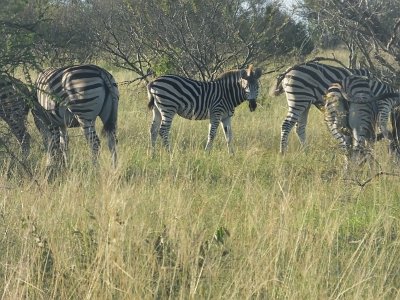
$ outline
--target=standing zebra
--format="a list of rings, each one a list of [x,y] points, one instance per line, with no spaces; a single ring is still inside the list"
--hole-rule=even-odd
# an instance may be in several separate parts
[[[296,124],[296,132],[302,145],[304,145],[306,137],[305,128],[307,123],[308,113],[312,104],[321,110],[324,106],[323,96],[326,92],[328,88],[332,83],[339,82],[346,76],[354,74],[370,76],[369,71],[364,69],[350,69],[322,64],[315,61],[297,65],[289,69],[284,73],[278,76],[275,91],[275,96],[285,91],[288,104],[288,112],[281,128],[281,132],[280,153],[285,153],[288,145],[288,137],[291,130]]]
[[[103,131],[108,139],[108,146],[112,156],[113,165],[116,165],[116,131],[118,107],[119,93],[116,82],[111,74],[105,70],[95,65],[80,65],[74,66],[47,69],[38,76],[36,83],[38,102],[33,110],[36,125],[43,134],[48,154],[47,165],[52,166],[54,159],[63,164],[66,164],[66,155],[68,140],[66,127],[83,127],[84,134],[92,149],[93,161],[96,162],[100,145],[100,141],[95,131],[95,121],[98,115],[104,124]]]
[[[30,93],[27,87],[19,80],[7,75],[0,75],[0,116],[9,126],[12,133],[17,139],[21,146],[22,151],[25,156],[29,155],[30,149],[30,136],[27,131],[26,124],[27,116],[29,111],[28,100],[30,97]]]
[[[165,147],[170,151],[169,137],[169,133],[173,117],[177,114],[184,118],[192,120],[201,120],[210,119],[208,139],[205,149],[210,151],[219,123],[222,123],[229,153],[234,153],[231,144],[232,139],[231,118],[234,113],[234,109],[244,101],[248,99],[250,111],[256,110],[256,99],[258,95],[259,83],[259,79],[261,75],[261,69],[258,68],[254,70],[251,65],[247,70],[243,69],[229,71],[219,76],[216,80],[208,82],[203,82],[174,75],[168,75],[159,77],[148,85],[148,94],[149,100],[148,107],[153,110],[153,119],[150,130],[153,153],[158,133],[159,133],[163,141]]]

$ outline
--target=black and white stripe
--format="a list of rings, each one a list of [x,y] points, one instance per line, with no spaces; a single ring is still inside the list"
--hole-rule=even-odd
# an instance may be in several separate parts
[[[364,81],[368,82],[370,91],[374,100],[377,101],[379,117],[378,118],[379,129],[385,138],[391,140],[393,139],[393,135],[389,132],[388,127],[388,121],[391,113],[394,109],[400,105],[400,97],[399,90],[394,88],[391,86],[378,80],[365,78],[359,78],[358,81]]]
[[[340,84],[331,86],[330,91],[327,96],[327,103],[337,100],[331,100],[339,97],[343,98],[336,101],[347,102],[349,109],[349,127],[354,129],[356,123],[361,123],[363,127],[353,131],[353,137],[356,147],[360,141],[366,140],[364,136],[368,135],[370,140],[375,139],[375,134],[372,133],[372,127],[377,127],[385,138],[392,141],[393,136],[389,131],[387,125],[390,113],[400,105],[400,100],[399,91],[389,85],[377,80],[355,75],[347,76]],[[350,115],[350,109],[354,111]],[[357,134],[362,136],[358,138]],[[354,123],[352,125],[350,121]]]
[[[149,100],[148,107],[153,110],[153,119],[150,130],[152,146],[154,150],[158,132],[162,138],[164,144],[169,151],[170,146],[169,141],[169,133],[173,117],[177,114],[184,118],[192,120],[201,120],[210,119],[209,131],[207,144],[205,149],[210,151],[220,121],[222,123],[228,147],[228,152],[233,153],[231,143],[232,139],[231,118],[236,107],[246,100],[249,100],[249,107],[252,112],[257,108],[256,99],[258,95],[259,83],[259,79],[261,75],[261,69],[254,69],[250,66],[248,70],[240,70],[228,71],[215,80],[208,82],[203,82],[174,75],[168,75],[159,77],[148,85],[148,92]]]
[[[341,149],[347,152],[350,148],[352,143],[351,131],[348,120],[349,114],[349,104],[344,98],[342,94],[342,86],[338,83],[333,83],[328,89],[327,93],[324,97],[325,103],[324,116],[325,114],[325,121],[332,135],[339,143]]]
[[[30,97],[30,93],[27,87],[19,80],[13,77],[6,75],[0,75],[0,116],[8,125],[12,134],[16,137],[21,147],[24,156],[29,155],[30,149],[30,136],[27,131],[26,122],[29,109],[28,102]]]
[[[369,80],[365,77],[353,76],[348,76],[339,84],[335,84],[331,85],[325,98],[326,102],[325,107],[325,119],[333,135],[345,150],[347,154],[354,153],[361,153],[376,141],[377,135],[378,114],[379,110],[377,98],[372,95],[369,84]]]
[[[100,145],[100,141],[95,130],[95,120],[99,116],[103,123],[103,130],[108,139],[108,147],[112,154],[112,159],[114,166],[116,162],[116,133],[119,93],[116,82],[111,74],[105,70],[95,65],[79,65],[46,70],[39,75],[36,81],[38,103],[33,110],[36,124],[45,137],[48,151],[48,166],[53,165],[55,158],[65,163],[68,140],[66,128],[81,126],[85,136],[91,147],[94,161],[96,161]]]
[[[291,130],[296,124],[296,132],[302,145],[305,145],[306,135],[305,130],[307,122],[308,114],[311,105],[315,105],[318,109],[322,109],[324,105],[323,95],[325,95],[328,88],[332,83],[339,82],[348,75],[354,74],[370,76],[369,70],[363,69],[350,69],[322,64],[318,62],[310,62],[297,65],[289,69],[278,77],[276,87],[276,95],[284,91],[286,94],[288,105],[288,112],[281,128],[281,132],[280,153],[286,152],[288,144],[288,137]]]

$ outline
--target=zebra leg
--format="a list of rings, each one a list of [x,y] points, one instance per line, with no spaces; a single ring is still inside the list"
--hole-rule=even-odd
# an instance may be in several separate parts
[[[167,150],[169,152],[171,152],[170,144],[169,139],[169,134],[173,117],[175,113],[173,112],[163,112],[162,115],[161,125],[159,131],[159,133],[162,139],[164,146]]]
[[[116,145],[117,143],[116,132],[114,131],[110,133],[107,133],[107,140],[109,151],[111,152],[112,158],[112,165],[114,169],[117,165],[117,156]]]
[[[211,118],[210,121],[209,129],[208,140],[205,149],[207,152],[211,151],[214,138],[215,138],[217,129],[219,125],[219,121],[215,118]]]
[[[289,134],[293,127],[296,123],[295,119],[294,121],[292,115],[288,115],[285,119],[281,127],[281,138],[280,149],[280,153],[283,154],[287,151],[288,145],[288,138]]]
[[[95,129],[94,122],[95,121],[88,121],[84,120],[84,121],[80,120],[83,124],[83,128],[84,134],[92,150],[92,159],[94,166],[95,164],[96,166],[99,153],[100,145],[100,141]]]
[[[384,110],[379,113],[378,118],[379,126],[380,130],[384,137],[390,141],[394,138],[393,137],[391,133],[389,131],[387,125],[389,119],[389,115],[390,111]]]
[[[29,155],[30,151],[30,136],[24,124],[23,128],[20,128],[19,132],[15,132],[14,134],[19,142],[20,143],[22,152],[25,157],[26,157]]]
[[[60,129],[57,127],[53,127],[49,128],[49,136],[47,140],[47,156],[46,169],[49,171],[55,167],[57,167],[61,165],[63,165],[59,163],[63,160],[61,159],[60,136]]]
[[[68,136],[67,129],[65,126],[61,126],[63,127],[60,127],[60,147],[62,155],[63,160],[62,162],[66,167],[68,162],[67,157],[69,140]]]
[[[231,117],[227,117],[221,121],[224,131],[225,137],[227,142],[228,150],[229,154],[234,154],[233,148],[231,144],[233,136],[232,132],[231,121]]]
[[[296,124],[296,132],[302,147],[303,148],[304,148],[306,141],[306,130],[305,130],[307,123],[308,117],[309,107],[304,111],[303,111],[301,115]]]
[[[7,114],[6,116],[2,116],[3,118],[9,126],[12,133],[17,139],[21,147],[22,152],[24,156],[28,156],[30,152],[30,136],[27,130],[25,123],[25,116],[18,115],[14,116],[14,119],[10,119]]]
[[[394,155],[396,162],[400,159],[399,139],[400,133],[400,115],[399,110],[396,108],[391,111],[390,115],[392,131],[392,136],[393,138],[389,145],[389,153],[393,155]]]
[[[161,114],[159,110],[155,105],[153,108],[153,118],[150,129],[151,142],[152,150],[152,155],[154,155],[155,147],[156,142],[158,133],[160,128],[161,122]]]
[[[333,137],[338,141],[340,149],[346,152],[348,152],[351,146],[351,136],[347,135],[343,133],[343,130],[339,129],[336,123],[326,119],[326,121],[325,119],[329,131],[330,131]]]

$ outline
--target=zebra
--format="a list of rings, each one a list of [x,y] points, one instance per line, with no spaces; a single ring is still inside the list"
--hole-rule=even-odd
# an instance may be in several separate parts
[[[288,137],[291,130],[296,124],[296,132],[299,138],[301,145],[305,145],[306,134],[305,130],[307,122],[309,109],[313,103],[321,111],[324,107],[324,102],[323,98],[330,84],[341,81],[345,77],[352,74],[364,75],[370,77],[370,72],[366,69],[351,69],[323,64],[316,61],[313,61],[297,65],[290,68],[285,72],[277,77],[276,85],[274,94],[279,95],[285,91],[288,105],[288,113],[281,126],[281,130],[280,153],[286,153],[288,145]]]
[[[182,117],[191,120],[210,120],[208,138],[205,150],[210,151],[220,122],[223,126],[224,132],[228,148],[228,153],[233,154],[233,149],[231,144],[232,136],[231,119],[234,113],[235,108],[247,99],[250,111],[254,111],[257,106],[256,100],[258,95],[259,87],[259,79],[262,72],[260,68],[254,68],[250,65],[247,70],[243,69],[227,71],[214,80],[207,82],[199,81],[175,75],[167,75],[159,77],[147,85],[149,99],[148,106],[153,112],[153,117],[150,130],[152,148],[153,154],[158,132],[162,139],[164,145],[170,152],[169,133],[173,117],[177,114]]]
[[[369,87],[368,82],[360,82],[357,80],[347,80],[355,77],[351,76],[345,78],[341,84],[334,83],[328,89],[327,95],[324,97],[325,101],[325,120],[333,136],[339,141],[341,148],[345,150],[348,155],[353,151],[358,153],[374,142],[377,138],[378,109],[377,98],[373,98],[369,92]],[[351,90],[351,94],[347,93]]]
[[[342,82],[340,91],[342,95],[347,101],[361,103],[365,103],[373,101],[376,101],[378,106],[378,125],[383,137],[391,141],[393,137],[387,126],[390,114],[394,109],[400,105],[400,94],[398,90],[389,85],[378,80],[356,75],[352,75],[345,78]]]
[[[378,139],[377,129],[380,129],[382,136],[390,140],[387,124],[389,114],[393,107],[398,105],[400,100],[398,92],[391,87],[379,81],[365,77],[356,75],[351,75],[344,78],[340,84],[336,83],[332,84],[328,89],[328,93],[324,98],[326,102],[325,107],[325,120],[333,135],[348,154],[351,146],[354,153],[358,153],[363,152],[366,147]]]
[[[357,101],[377,101],[378,109],[378,120],[379,128],[383,136],[392,142],[393,136],[389,131],[387,126],[390,114],[394,109],[400,105],[400,95],[398,90],[387,84],[376,79],[373,79],[361,77],[348,77],[344,82],[345,84],[347,80],[349,85],[351,82],[354,86],[356,83],[361,84],[368,84],[369,92],[372,98],[366,100],[360,99]],[[344,96],[346,98],[353,97],[354,91],[350,91],[350,93],[345,93]]]
[[[39,74],[36,81],[37,101],[32,111],[34,116],[35,123],[44,138],[44,142],[47,148],[47,167],[53,166],[55,161],[63,166],[67,163],[66,156],[68,145],[67,127],[82,127],[84,134],[92,149],[93,162],[96,163],[100,145],[100,141],[95,130],[95,120],[99,116],[103,123],[103,133],[107,135],[109,149],[112,155],[113,166],[116,166],[117,155],[116,150],[116,133],[119,93],[117,85],[112,75],[104,69],[94,65],[77,65],[58,68],[50,68]]]
[[[9,126],[12,134],[16,137],[20,145],[24,157],[28,156],[30,152],[30,135],[27,130],[26,124],[29,111],[29,107],[30,91],[23,82],[9,75],[0,75],[0,116]]]

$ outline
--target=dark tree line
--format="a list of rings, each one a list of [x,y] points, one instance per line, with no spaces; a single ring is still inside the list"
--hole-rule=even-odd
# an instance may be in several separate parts
[[[400,2],[396,0],[353,0],[349,1],[333,0],[322,1],[312,0],[299,0],[297,7],[301,22],[295,19],[282,9],[279,0],[224,0],[218,1],[188,0],[3,0],[0,15],[0,72],[11,72],[22,65],[38,68],[51,65],[101,61],[132,71],[142,78],[151,70],[158,74],[173,72],[205,79],[213,78],[215,74],[232,67],[243,67],[250,63],[261,64],[282,59],[301,57],[317,46],[345,44],[349,51],[349,67],[356,67],[360,64],[369,68],[388,82],[399,85],[400,53]]]
[[[351,0],[347,1],[333,0],[320,1],[316,0],[304,0],[304,3],[298,7],[300,14],[308,24],[309,30],[313,36],[315,43],[331,40],[339,41],[345,45],[349,51],[349,67],[355,67],[359,64],[364,67],[368,67],[378,76],[382,79],[396,86],[400,86],[400,1],[396,0]]]
[[[0,72],[9,72],[22,65],[39,68],[48,65],[61,65],[101,60],[118,67],[130,70],[142,78],[151,70],[158,74],[173,72],[205,79],[213,78],[216,74],[228,68],[243,67],[251,63],[257,64],[273,60],[288,53],[293,56],[305,54],[312,49],[311,45],[304,47],[304,41],[307,35],[305,25],[297,23],[281,9],[279,2],[260,0],[226,0],[216,1],[194,0],[85,0],[4,0],[3,9],[0,13],[0,38],[5,44],[0,51]]]

